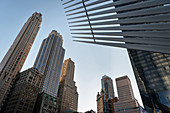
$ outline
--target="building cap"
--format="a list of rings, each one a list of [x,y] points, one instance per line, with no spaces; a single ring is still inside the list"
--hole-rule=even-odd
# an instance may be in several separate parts
[[[39,13],[36,12],[32,14],[32,17],[37,17],[40,22],[42,21],[42,15],[39,11]]]
[[[52,31],[49,35],[50,37],[53,33],[55,36],[58,36],[63,40],[62,34],[61,36],[60,33],[59,34],[56,30],[52,30]]]
[[[109,76],[105,75],[101,77],[103,78],[101,79],[107,78],[111,79]]]
[[[35,12],[31,15],[37,15],[41,16],[43,15],[39,12],[40,13],[36,12]]]
[[[71,58],[69,58],[64,61],[68,61],[69,63],[69,61],[73,63],[74,63]]]
[[[104,93],[103,87],[101,90],[102,93]]]
[[[97,94],[97,97],[100,96],[99,91]]]
[[[120,77],[116,78],[116,82],[117,81],[121,80],[126,79],[130,80],[128,76],[127,75]]]

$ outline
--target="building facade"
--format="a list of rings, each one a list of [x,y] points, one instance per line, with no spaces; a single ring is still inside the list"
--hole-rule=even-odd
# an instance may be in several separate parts
[[[105,75],[104,75],[101,80],[102,89],[104,90],[104,94],[108,97],[106,98],[114,98],[115,96],[114,95],[113,82],[111,78]]]
[[[104,105],[103,101],[104,103],[104,92],[103,89],[100,93],[100,95],[98,91],[96,102],[97,100],[97,113],[103,113]]]
[[[119,100],[118,102],[114,104],[115,106],[115,112],[118,113],[141,113],[140,110],[137,100],[134,97],[134,96],[130,80],[127,76],[123,76],[123,77],[116,78],[116,82],[118,94]]]
[[[105,75],[104,75],[101,80],[102,92],[101,90],[100,95],[98,92],[97,99],[97,112],[100,113],[100,112],[107,113],[115,113],[114,107],[114,103],[116,102],[115,98],[116,99],[114,95],[113,82],[111,78]]]
[[[137,82],[144,106],[148,112],[153,112],[154,108],[157,109],[161,109],[163,113],[164,112],[170,112],[170,75],[169,77],[170,71],[170,55],[161,53],[148,52],[144,51],[128,50],[129,52],[129,54],[133,68]]]
[[[74,75],[75,66],[73,61],[72,61],[70,57],[69,59],[65,60],[62,68],[62,72],[60,80],[59,91],[58,90],[59,104],[59,113],[65,112],[68,111],[76,112],[78,107],[78,96],[77,87],[75,86]]]
[[[13,80],[17,74],[18,73],[19,73],[23,65],[30,50],[38,32],[39,31],[42,20],[42,15],[39,13],[35,12],[27,21],[24,25],[19,33],[8,51],[4,57],[0,64],[0,110],[3,105],[10,89],[10,88],[12,85]]]
[[[3,109],[2,113],[32,113],[33,111],[34,106],[39,92],[42,86],[44,79],[44,75],[38,71],[38,70],[34,68],[30,68],[30,69],[24,71],[20,73],[16,76],[15,82],[11,91],[4,107],[4,111]]]
[[[58,98],[56,97],[54,97],[43,92],[39,94],[38,93],[37,101],[36,99],[36,104],[35,104],[33,113],[58,113]]]
[[[44,39],[43,41],[40,49],[35,62],[34,64],[34,68],[38,69],[40,72],[44,74],[45,78],[44,84],[42,90],[42,92],[46,93],[52,96],[57,97],[57,94],[60,80],[61,72],[65,50],[62,46],[63,42],[63,38],[62,37],[57,31],[53,30],[49,35],[48,38]]]

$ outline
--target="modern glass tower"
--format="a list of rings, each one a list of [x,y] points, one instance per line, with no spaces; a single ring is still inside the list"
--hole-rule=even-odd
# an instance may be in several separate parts
[[[53,30],[49,35],[48,38],[44,39],[43,41],[40,49],[35,62],[34,64],[34,68],[38,69],[40,72],[44,74],[45,78],[42,90],[43,92],[55,97],[57,97],[57,95],[61,73],[61,72],[65,50],[62,46],[63,42],[63,38],[62,37],[57,31]]]
[[[164,112],[170,112],[170,80],[169,69],[170,39],[170,0],[95,0],[91,1],[87,0],[80,1],[64,1],[63,5],[66,11],[71,29],[74,39],[80,39],[75,41],[81,42],[108,46],[115,47],[127,48],[131,61],[136,78],[144,105],[147,110],[152,113],[156,109],[160,109]]]
[[[136,79],[144,105],[147,110],[151,112],[153,108],[157,108],[162,110],[164,112],[169,112],[170,110],[170,55],[161,53],[150,52],[133,50],[128,50],[131,61],[135,75]]]
[[[100,94],[98,92],[97,99],[97,112],[110,113],[114,113],[114,105],[115,99],[113,86],[113,82],[111,78],[105,75],[104,75],[101,80],[101,82],[102,90]]]
[[[0,64],[0,108],[1,108],[7,96],[13,81],[17,73],[20,72],[21,69],[31,48],[33,43],[40,28],[40,27],[42,20],[42,15],[39,13],[35,12],[27,21],[24,25],[19,33],[13,43],[4,57]]]
[[[114,95],[113,82],[111,78],[105,75],[104,75],[101,80],[102,88],[104,92],[104,93],[107,97],[108,98],[114,98],[115,96]]]

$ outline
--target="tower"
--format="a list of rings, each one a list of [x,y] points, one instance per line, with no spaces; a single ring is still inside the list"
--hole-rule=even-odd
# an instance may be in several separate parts
[[[137,101],[134,97],[134,96],[130,80],[127,76],[121,76],[123,77],[116,78],[117,91],[118,91],[119,102],[118,102],[114,104],[115,106],[115,112],[118,113],[140,113],[140,111]]]
[[[97,113],[102,113],[103,112],[104,102],[103,104],[104,100],[104,91],[102,90],[99,95],[99,91],[96,98],[97,104]]]
[[[65,111],[67,111],[76,112],[78,107],[78,96],[77,87],[75,86],[74,75],[74,71],[75,67],[74,63],[71,59],[70,57],[69,59],[65,60],[63,65],[62,72],[60,80],[59,91],[58,90],[59,102],[59,112],[61,113]]]
[[[37,56],[36,60],[34,64],[34,68],[38,69],[40,72],[44,74],[45,78],[45,79],[42,90],[43,92],[55,97],[57,97],[57,94],[59,85],[61,70],[63,62],[64,54],[65,54],[65,50],[62,46],[63,42],[63,38],[62,37],[57,31],[53,30],[46,39],[43,40],[41,47]]]
[[[7,96],[13,81],[15,77],[20,71],[23,65],[30,50],[38,32],[39,31],[42,20],[42,15],[39,13],[35,12],[27,21],[22,28],[11,46],[6,54],[0,64],[0,110]]]
[[[170,112],[170,102],[169,104],[170,98],[170,86],[169,88],[170,82],[170,75],[169,77],[170,71],[170,55],[168,54],[159,53],[143,51],[135,50],[128,50],[130,59],[131,59],[131,63],[134,71],[136,80],[138,85],[142,100],[144,104],[145,109],[149,112],[153,112],[153,109],[161,109],[163,113],[164,112]]]
[[[102,92],[101,90],[100,96],[98,93],[97,97],[97,101],[96,99],[97,103],[97,112],[110,113],[114,113],[114,104],[115,100],[114,102],[115,98],[114,100],[115,96],[114,95],[113,82],[111,78],[105,75],[104,75],[101,80]]]
[[[105,94],[107,97],[108,98],[114,98],[114,91],[113,86],[113,82],[111,78],[105,75],[104,75],[101,80],[102,88],[103,89]]]

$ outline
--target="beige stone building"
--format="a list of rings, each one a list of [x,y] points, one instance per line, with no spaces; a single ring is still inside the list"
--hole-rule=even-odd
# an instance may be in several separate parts
[[[75,67],[74,63],[71,59],[70,57],[69,59],[65,60],[63,65],[62,72],[60,80],[59,91],[58,90],[59,104],[59,111],[60,113],[65,112],[76,112],[78,107],[78,96],[77,87],[75,86],[74,75],[74,71]]]
[[[97,100],[97,113],[103,113],[103,109],[104,105],[103,106],[104,102],[103,104],[104,100],[104,92],[102,91],[101,90],[100,95],[98,91],[96,102]]]
[[[130,80],[128,77],[129,76],[125,76],[117,78],[116,77],[116,82],[118,94],[119,100],[118,102],[114,104],[115,106],[115,113],[140,113],[140,111],[139,106],[137,101],[134,97],[134,96]]]
[[[12,86],[12,82],[15,77],[17,74],[21,69],[31,48],[34,41],[39,30],[41,23],[42,19],[42,15],[39,13],[35,12],[27,21],[24,25],[19,33],[13,43],[4,57],[0,64],[0,111],[3,104],[8,94],[11,86]]]

